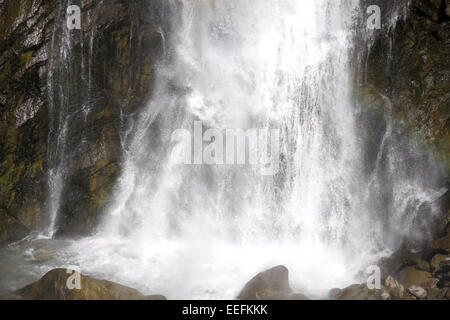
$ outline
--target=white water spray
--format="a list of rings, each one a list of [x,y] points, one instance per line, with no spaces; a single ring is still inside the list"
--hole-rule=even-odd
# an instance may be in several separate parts
[[[109,212],[97,235],[74,243],[67,254],[66,263],[80,265],[83,272],[133,286],[145,293],[162,293],[171,298],[234,298],[245,283],[259,271],[280,264],[288,266],[293,289],[313,296],[324,297],[330,288],[347,286],[355,281],[355,274],[396,246],[396,241],[386,241],[384,225],[404,219],[407,205],[431,200],[430,195],[410,189],[423,190],[422,185],[412,178],[400,184],[393,180],[395,216],[385,220],[387,213],[372,204],[378,200],[372,196],[382,185],[378,171],[384,158],[391,158],[389,170],[396,170],[391,127],[387,129],[371,178],[366,180],[352,94],[350,50],[353,46],[355,15],[361,13],[357,1],[341,0],[220,0],[214,1],[170,0],[174,8],[181,2],[180,20],[172,22],[174,30],[166,47],[168,56],[159,66],[154,96],[135,123],[130,126],[123,135],[126,156],[121,177]],[[178,144],[170,139],[175,129],[192,129],[194,121],[202,121],[205,126],[222,130],[234,128],[276,128],[281,130],[280,172],[273,176],[261,176],[250,166],[179,165],[172,156]],[[416,213],[415,208],[407,215],[409,220]],[[404,228],[393,237],[401,238]],[[400,197],[406,189],[408,198]]]
[[[126,162],[111,214],[98,237],[77,245],[77,250],[91,252],[95,267],[83,260],[84,265],[111,274],[117,274],[117,278],[144,290],[166,293],[173,298],[233,298],[246,280],[262,269],[284,263],[291,271],[291,278],[296,289],[313,294],[323,294],[329,287],[346,285],[370,255],[371,241],[355,217],[360,215],[356,182],[360,165],[350,93],[349,51],[353,35],[352,26],[356,5],[350,1],[241,1],[182,1],[182,18],[172,39],[173,58],[161,68],[154,98],[130,131]],[[176,164],[170,156],[175,145],[170,141],[171,133],[178,128],[192,128],[193,120],[200,120],[207,126],[220,129],[235,128],[279,128],[282,133],[282,171],[273,177],[261,177],[248,166],[187,166]],[[353,255],[355,248],[359,253],[357,257]]]

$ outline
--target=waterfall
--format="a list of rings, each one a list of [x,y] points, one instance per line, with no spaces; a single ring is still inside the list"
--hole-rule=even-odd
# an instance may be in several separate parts
[[[166,293],[176,298],[234,297],[242,284],[258,271],[276,264],[286,264],[291,271],[291,278],[299,291],[323,295],[330,287],[348,284],[356,272],[368,261],[375,260],[369,213],[363,210],[359,172],[362,168],[351,95],[349,59],[353,36],[354,15],[358,8],[354,1],[277,1],[233,0],[229,1],[181,1],[180,12],[174,18],[174,34],[170,36],[169,54],[160,64],[154,96],[140,116],[125,133],[126,157],[121,178],[108,216],[96,239],[75,245],[80,252],[92,252],[91,256],[83,257],[83,264],[89,269],[115,275],[138,288]],[[225,130],[229,128],[275,128],[280,130],[280,171],[272,176],[262,176],[249,165],[179,165],[172,156],[179,146],[171,138],[174,131],[180,128],[191,130],[195,121],[201,121],[204,127]],[[170,1],[175,7],[179,1]]]
[[[330,288],[343,287],[361,279],[356,275],[396,249],[402,238],[413,230],[416,217],[424,210],[434,213],[433,202],[437,195],[414,169],[421,165],[420,149],[396,131],[393,125],[389,98],[383,97],[383,124],[373,157],[368,160],[364,153],[368,138],[363,135],[372,119],[366,118],[353,94],[354,87],[352,53],[356,48],[357,21],[365,11],[356,0],[167,0],[173,8],[172,34],[166,36],[165,55],[158,64],[153,97],[122,133],[125,157],[120,177],[107,214],[96,235],[73,243],[64,257],[67,263],[80,265],[83,272],[100,276],[132,286],[144,292],[158,292],[173,298],[234,298],[243,284],[259,271],[280,264],[288,266],[293,288],[314,297],[324,297]],[[252,165],[236,165],[180,164],[177,156],[184,146],[172,134],[177,130],[193,131],[195,122],[201,122],[204,130],[215,129],[221,132],[231,129],[279,130],[278,171],[272,175],[263,175]],[[53,207],[52,212],[57,212],[58,195],[63,191],[59,183],[65,160],[49,171],[56,188],[51,190]],[[59,141],[64,139],[64,127],[69,122],[59,119]],[[68,99],[64,90],[49,86],[50,90],[59,90],[61,98]]]
[[[47,84],[49,107],[49,128],[47,158],[49,165],[47,180],[48,182],[48,192],[47,211],[49,215],[49,221],[46,229],[42,234],[51,238],[55,234],[57,217],[60,207],[61,196],[64,188],[64,178],[66,158],[67,140],[67,136],[69,124],[69,105],[73,96],[70,91],[72,86],[73,74],[70,64],[71,55],[70,30],[64,28],[65,18],[65,6],[61,4],[59,10],[59,14],[52,34],[51,45],[51,50],[52,54],[49,60],[49,73],[47,79]]]
[[[79,134],[73,134],[89,124],[89,117],[92,101],[96,98],[93,90],[92,69],[94,31],[87,33],[82,30],[76,33],[67,28],[67,9],[71,2],[67,0],[59,3],[50,45],[49,68],[47,79],[47,91],[49,114],[49,127],[47,156],[48,170],[47,174],[48,196],[46,210],[48,214],[48,223],[42,233],[43,237],[53,237],[58,229],[58,220],[68,177],[72,169],[77,166],[77,162],[87,146],[87,142],[83,133]],[[85,37],[89,40],[84,42]],[[89,45],[84,47],[85,42]]]

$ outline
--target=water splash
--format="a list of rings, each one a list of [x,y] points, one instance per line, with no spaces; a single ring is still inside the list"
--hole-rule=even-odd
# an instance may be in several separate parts
[[[154,98],[129,131],[126,163],[110,215],[98,236],[76,245],[78,250],[93,253],[82,263],[92,270],[109,269],[114,274],[120,272],[120,278],[143,290],[158,290],[173,297],[232,298],[249,277],[272,264],[285,264],[290,268],[293,282],[297,289],[312,294],[324,294],[330,287],[347,285],[361,266],[375,256],[370,251],[372,240],[360,226],[362,222],[357,181],[362,159],[359,154],[351,95],[349,51],[352,45],[354,16],[358,4],[350,1],[305,1],[215,1],[213,5],[203,2],[182,1],[181,21],[173,21],[178,27],[173,35],[171,56],[160,69]],[[178,128],[191,129],[193,120],[200,120],[208,127],[221,129],[261,127],[279,128],[282,133],[282,171],[273,177],[261,177],[248,167],[230,166],[180,166],[171,159],[171,150],[177,147],[170,141],[171,133]],[[133,270],[124,270],[133,264]]]
[[[363,153],[366,144],[361,129],[370,122],[359,123],[361,116],[352,95],[352,55],[357,17],[362,11],[357,1],[336,0],[250,0],[182,1],[170,0],[169,5],[173,7],[173,32],[165,41],[165,58],[160,62],[153,98],[137,118],[121,133],[126,155],[122,174],[108,214],[97,235],[64,245],[57,258],[64,265],[80,265],[84,273],[130,285],[146,293],[162,293],[171,298],[234,298],[242,286],[256,273],[274,265],[283,264],[289,268],[293,288],[314,297],[324,297],[330,288],[347,286],[357,280],[357,273],[380,257],[395,250],[403,236],[414,231],[414,220],[425,205],[433,213],[433,203],[437,195],[419,172],[429,172],[426,163],[422,166],[420,149],[397,132],[392,122],[390,101],[384,96],[381,137],[376,146],[375,156],[367,160]],[[274,176],[262,177],[248,166],[187,166],[176,164],[171,153],[177,146],[170,135],[177,128],[191,129],[194,120],[201,120],[206,127],[222,129],[233,128],[279,128],[281,132],[281,171]],[[413,165],[404,168],[405,161]]]

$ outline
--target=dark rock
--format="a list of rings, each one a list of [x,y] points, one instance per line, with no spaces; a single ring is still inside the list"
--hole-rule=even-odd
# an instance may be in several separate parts
[[[6,241],[13,241],[31,231],[40,228],[44,222],[43,216],[45,201],[46,178],[45,174],[47,145],[48,121],[46,92],[45,65],[48,59],[47,52],[47,46],[50,32],[55,14],[56,1],[28,0],[19,1],[5,0],[0,7],[0,209],[7,213],[8,218],[2,213],[5,224],[2,224],[3,234],[7,233]]]
[[[288,269],[284,266],[277,266],[258,274],[247,283],[238,295],[237,299],[242,300],[278,300],[286,298],[292,291],[289,284],[289,280]]]
[[[0,209],[0,243],[6,243],[19,240],[25,237],[29,232],[27,228],[15,218],[7,214],[4,210]]]
[[[437,284],[435,285],[439,288],[447,288],[447,291],[450,287],[450,258],[446,257],[438,262],[434,272],[434,276],[438,278],[439,280]]]
[[[450,170],[450,128],[448,103],[450,96],[449,80],[450,76],[450,51],[448,47],[450,41],[448,29],[450,22],[441,15],[448,9],[448,5],[443,9],[441,0],[412,0],[407,17],[397,23],[394,31],[383,30],[369,55],[367,75],[368,84],[378,92],[386,94],[392,100],[394,117],[403,122],[410,131],[429,145],[442,162],[448,177]]]
[[[49,225],[48,204],[48,170],[63,165],[62,176],[64,183],[58,216],[57,227],[59,235],[89,234],[94,230],[105,207],[119,172],[119,164],[122,158],[122,148],[119,134],[121,126],[150,98],[153,78],[153,65],[161,54],[163,9],[165,1],[157,0],[149,2],[145,0],[128,1],[124,0],[81,1],[82,13],[82,30],[73,30],[67,33],[65,27],[65,2],[50,0],[4,0],[0,6],[0,207],[9,217],[2,227],[3,238],[10,242],[25,231],[41,230]],[[70,122],[66,138],[58,145],[63,121]],[[64,55],[59,49],[66,46]]]
[[[72,117],[65,144],[69,147],[59,155],[57,150],[50,151],[63,159],[64,173],[64,182],[57,223],[57,236],[87,235],[94,231],[108,202],[116,180],[120,173],[119,169],[123,151],[120,133],[124,123],[131,120],[135,112],[147,102],[150,97],[154,75],[153,66],[161,52],[163,39],[159,21],[154,17],[152,12],[159,9],[160,1],[143,1],[106,0],[83,3],[82,10],[83,30],[71,34],[72,45],[68,50],[73,53],[68,59],[65,55],[57,55],[54,59],[57,64],[53,76],[58,83],[70,81],[67,86],[72,88],[68,95],[64,94],[62,105],[66,102],[70,104],[67,114],[53,115],[56,121],[61,121],[61,117]],[[62,30],[57,30],[58,42],[63,43]],[[70,73],[67,81],[67,75],[61,79],[61,73]],[[86,116],[80,111],[86,107],[88,111]],[[61,93],[54,92],[56,102]],[[55,110],[62,107],[55,105]]]

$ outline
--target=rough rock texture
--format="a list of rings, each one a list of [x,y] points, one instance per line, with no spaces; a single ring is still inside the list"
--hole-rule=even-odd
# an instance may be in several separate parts
[[[392,100],[395,116],[400,119],[412,131],[421,137],[431,146],[442,161],[448,173],[450,170],[450,49],[450,18],[447,13],[450,1],[446,0],[412,0],[410,10],[405,20],[399,20],[392,34],[387,34],[386,29],[375,43],[371,51],[367,64],[368,79],[369,85],[386,95]]]
[[[450,0],[400,0],[396,1],[382,0],[362,0],[363,8],[374,3],[382,7],[382,29],[371,32],[360,31],[354,58],[358,60],[355,70],[355,99],[362,111],[356,114],[358,134],[364,142],[360,148],[365,160],[365,172],[369,177],[377,164],[379,172],[383,172],[381,187],[371,190],[371,205],[383,221],[396,213],[391,212],[393,178],[389,174],[389,161],[397,161],[395,178],[405,181],[410,177],[422,175],[421,181],[431,190],[450,189],[450,81],[450,19],[447,14],[450,9]],[[447,236],[450,226],[450,191],[439,199],[424,203],[418,209],[409,233],[405,237],[402,249],[403,253],[432,250],[433,244],[437,239]],[[379,162],[372,161],[379,155],[385,134],[390,129],[389,141],[395,141],[396,154],[389,157],[382,155]],[[393,23],[394,12],[401,12],[403,16]],[[390,227],[394,233],[395,226],[386,224],[386,231],[389,235]],[[368,34],[372,36],[369,49],[366,42]],[[366,21],[363,21],[361,27],[364,31]],[[433,210],[440,205],[443,210]],[[410,6],[405,6],[406,2],[410,2]]]
[[[93,230],[106,203],[119,170],[119,164],[122,154],[120,128],[149,97],[153,75],[153,65],[161,51],[162,39],[158,18],[163,16],[161,1],[151,1],[139,0],[71,1],[70,4],[80,5],[82,13],[82,30],[67,30],[65,13],[68,3],[54,0],[4,0],[0,6],[0,217],[1,221],[0,240],[7,242],[19,239],[28,231],[42,229],[49,224],[49,169],[61,172],[62,190],[57,225],[59,235],[86,234]],[[64,131],[65,123],[70,123],[69,129]]]
[[[398,21],[394,29],[380,31],[368,56],[367,66],[362,96],[374,105],[381,102],[379,96],[388,97],[392,104],[393,117],[397,126],[402,126],[412,136],[432,151],[442,166],[442,172],[447,181],[442,183],[442,187],[450,189],[450,81],[450,0],[412,0],[405,19]],[[418,227],[414,232],[421,233],[421,238],[427,240],[417,246],[410,238],[405,238],[403,245],[392,257],[380,262],[385,276],[391,274],[396,276],[407,285],[420,285],[426,277],[430,277],[439,257],[445,257],[449,254],[450,192],[448,191],[438,200],[441,207],[441,216],[431,217],[425,209],[423,217],[427,224],[425,233],[420,217],[417,221]]]
[[[395,28],[389,31],[384,29],[378,34],[368,57],[364,78],[357,94],[358,98],[373,109],[365,114],[380,121],[370,121],[373,125],[383,126],[383,116],[379,112],[385,102],[382,97],[390,98],[395,126],[401,126],[433,152],[442,165],[442,171],[447,180],[442,186],[449,190],[450,164],[450,6],[449,0],[413,0],[404,20],[399,20]],[[334,289],[330,293],[331,299],[449,299],[449,272],[446,265],[449,258],[450,204],[450,194],[448,190],[439,200],[441,208],[441,216],[434,219],[426,215],[427,232],[423,233],[425,242],[417,245],[410,239],[406,238],[399,250],[390,257],[380,262],[384,284],[380,290],[369,290],[366,284],[356,284],[344,289]],[[383,132],[384,128],[365,128],[369,132]],[[379,143],[380,137],[374,136],[374,150]],[[391,5],[386,1],[378,0],[380,5]],[[367,157],[374,156],[368,152]],[[394,293],[391,288],[397,288]],[[417,232],[423,231],[418,227]]]
[[[450,297],[448,290],[449,289],[438,287],[438,279],[432,278],[431,275],[427,275],[427,280],[419,277],[417,280],[423,285],[412,284],[407,286],[400,281],[391,276],[387,277],[379,289],[369,289],[366,283],[360,284],[355,284],[343,289],[333,289],[329,295],[330,299],[343,300],[407,300],[426,299],[430,300],[443,299],[449,299]]]
[[[165,296],[155,295],[145,296],[136,290],[116,283],[104,280],[98,280],[84,275],[80,275],[80,289],[69,289],[67,283],[75,283],[73,278],[69,279],[73,273],[68,273],[66,269],[54,269],[45,274],[40,280],[19,290],[14,293],[15,299],[32,300],[166,300]]]
[[[56,51],[55,63],[57,67],[54,74],[55,80],[59,83],[67,81],[67,73],[71,79],[68,84],[70,92],[54,90],[55,102],[60,97],[69,107],[66,113],[55,114],[53,118],[60,122],[66,118],[70,123],[65,143],[67,147],[64,151],[56,149],[51,152],[57,156],[53,160],[57,166],[59,160],[64,166],[64,184],[57,224],[59,235],[77,235],[89,233],[97,224],[100,216],[108,201],[114,182],[118,175],[122,152],[120,132],[121,128],[130,116],[149,99],[153,74],[153,65],[162,48],[162,35],[157,22],[152,16],[158,8],[157,2],[142,1],[110,0],[101,2],[95,1],[82,1],[82,31],[74,30],[67,36],[64,29],[58,32],[61,41],[69,37],[71,44],[68,49],[71,54],[70,59]],[[62,62],[64,68],[59,67]]]
[[[43,222],[42,214],[44,209],[46,182],[45,171],[48,124],[47,103],[45,95],[46,89],[46,64],[48,60],[48,50],[47,44],[51,35],[52,25],[55,14],[55,1],[23,0],[25,1],[4,1],[0,8],[0,208],[2,221],[0,229],[0,238],[4,241],[12,241],[22,237],[26,231],[39,228]]]

